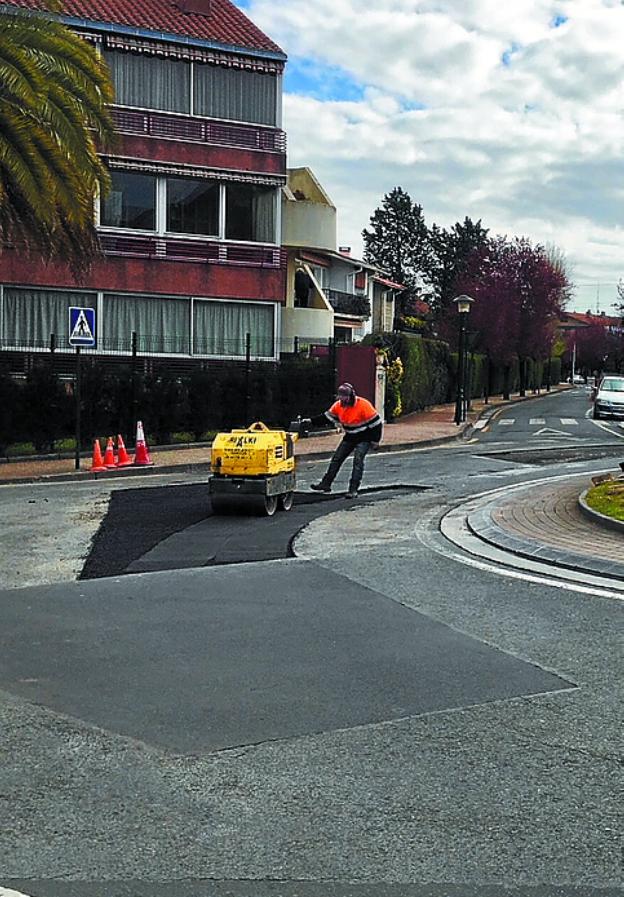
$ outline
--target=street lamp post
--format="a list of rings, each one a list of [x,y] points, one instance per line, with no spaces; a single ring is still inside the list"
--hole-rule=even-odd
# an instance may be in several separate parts
[[[459,334],[456,399],[454,421],[457,426],[466,420],[466,401],[465,401],[467,385],[466,344],[466,325],[468,313],[474,300],[470,296],[464,295],[460,295],[454,299],[459,315]]]

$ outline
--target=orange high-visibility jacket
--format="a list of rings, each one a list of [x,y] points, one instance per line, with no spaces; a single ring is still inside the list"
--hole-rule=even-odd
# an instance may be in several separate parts
[[[343,406],[339,400],[334,403],[329,410],[325,412],[325,417],[335,424],[340,424],[345,432],[345,436],[349,441],[358,442],[368,441],[377,443],[381,441],[382,433],[382,422],[373,404],[367,399],[357,396],[354,405]]]

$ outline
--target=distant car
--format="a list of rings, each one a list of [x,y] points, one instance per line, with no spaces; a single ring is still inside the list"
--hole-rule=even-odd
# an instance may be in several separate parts
[[[594,391],[593,400],[593,419],[600,419],[605,417],[624,418],[624,376],[604,376]]]
[[[579,374],[575,374],[573,377],[573,384],[576,385],[585,385],[585,377]]]

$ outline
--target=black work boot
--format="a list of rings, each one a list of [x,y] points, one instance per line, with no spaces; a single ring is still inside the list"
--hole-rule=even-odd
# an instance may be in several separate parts
[[[354,484],[350,483],[346,496],[349,499],[353,499],[357,498],[358,494],[358,486]]]
[[[322,481],[316,484],[311,484],[310,488],[315,491],[320,492],[327,493],[331,492],[331,486]]]

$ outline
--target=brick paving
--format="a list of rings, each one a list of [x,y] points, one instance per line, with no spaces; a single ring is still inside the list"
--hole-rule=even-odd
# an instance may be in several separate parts
[[[554,483],[518,490],[482,504],[468,515],[467,521],[469,529],[482,540],[503,550],[540,562],[546,562],[578,571],[617,579],[624,582],[624,529],[620,532],[608,528],[600,522],[583,516],[578,506],[579,495],[591,485],[589,473]]]
[[[523,495],[516,494],[507,501],[498,505],[492,510],[491,517],[494,523],[506,531],[520,538],[538,542],[591,558],[601,558],[608,560],[624,556],[624,534],[609,530],[583,516],[578,506],[578,495],[591,484],[588,475],[563,484],[541,487],[539,491],[532,490]]]

